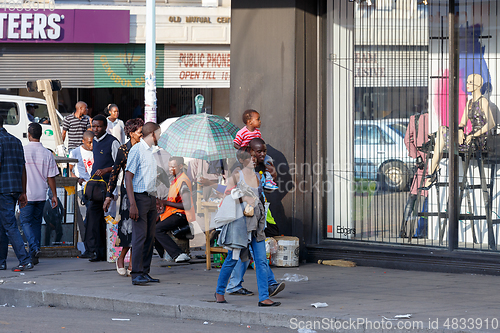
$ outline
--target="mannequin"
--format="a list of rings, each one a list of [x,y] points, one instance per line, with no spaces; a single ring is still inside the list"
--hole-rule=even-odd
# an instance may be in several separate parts
[[[467,152],[471,143],[476,145],[478,149],[483,149],[486,141],[486,134],[496,125],[487,99],[482,95],[481,90],[483,83],[482,75],[476,74],[468,75],[466,87],[468,92],[472,94],[472,99],[468,101],[459,124],[458,137],[458,151],[463,152]],[[449,132],[447,127],[441,126],[437,133],[436,142],[428,176],[426,176],[426,182],[422,189],[426,190],[430,189],[437,180],[438,167],[439,163],[442,158],[444,148],[449,146]],[[465,136],[464,129],[470,119],[472,126],[472,131]]]

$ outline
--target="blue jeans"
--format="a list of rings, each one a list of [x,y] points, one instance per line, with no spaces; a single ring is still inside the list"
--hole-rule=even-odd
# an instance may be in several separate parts
[[[418,221],[418,226],[413,237],[418,237],[427,238],[427,233],[428,235],[427,228],[427,217],[422,216]],[[423,203],[422,212],[425,213],[428,211],[428,198],[425,198],[424,202]]]
[[[0,195],[0,264],[5,264],[8,251],[8,246],[9,240],[12,245],[14,251],[21,265],[25,265],[31,262],[31,260],[24,246],[24,242],[17,226],[17,222],[15,216],[15,206],[20,194],[18,193],[5,193]]]
[[[36,252],[40,250],[41,238],[41,230],[43,211],[45,201],[29,201],[25,207],[20,209],[20,223],[27,241],[28,241],[30,254],[33,257]]]
[[[231,293],[235,292],[241,289],[244,281],[243,277],[249,265],[250,261],[243,262],[239,259],[231,274],[228,285],[227,284],[226,292]],[[272,271],[267,264],[268,274],[268,287],[273,285],[278,284]],[[252,255],[253,257],[253,251],[251,251]]]
[[[269,299],[268,284],[268,274],[269,268],[266,257],[265,241],[257,242],[254,236],[252,239],[250,246],[253,250],[257,281],[259,296],[259,301],[263,301]],[[218,278],[216,290],[217,294],[224,295],[229,278],[238,261],[239,260],[232,259],[232,251],[229,251],[226,259],[222,267]]]

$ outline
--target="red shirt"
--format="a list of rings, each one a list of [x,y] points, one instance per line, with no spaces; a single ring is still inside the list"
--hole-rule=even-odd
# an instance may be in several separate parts
[[[241,147],[243,147],[248,146],[250,141],[255,138],[261,138],[261,133],[259,129],[255,128],[253,132],[248,130],[248,129],[245,125],[237,134],[234,140],[234,144],[235,143]]]

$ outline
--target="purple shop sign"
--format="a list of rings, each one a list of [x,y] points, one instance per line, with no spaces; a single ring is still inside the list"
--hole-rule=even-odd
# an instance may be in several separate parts
[[[60,10],[18,11],[0,10],[0,43],[95,43],[128,44],[130,39],[130,12],[126,10],[88,10],[76,9],[74,10]]]

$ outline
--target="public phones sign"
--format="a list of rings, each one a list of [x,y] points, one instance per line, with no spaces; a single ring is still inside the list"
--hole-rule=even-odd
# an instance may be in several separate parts
[[[0,43],[7,43],[103,43],[118,44],[129,43],[130,35],[130,12],[126,10],[85,10],[81,9],[69,10],[10,10],[4,7],[0,12]]]

